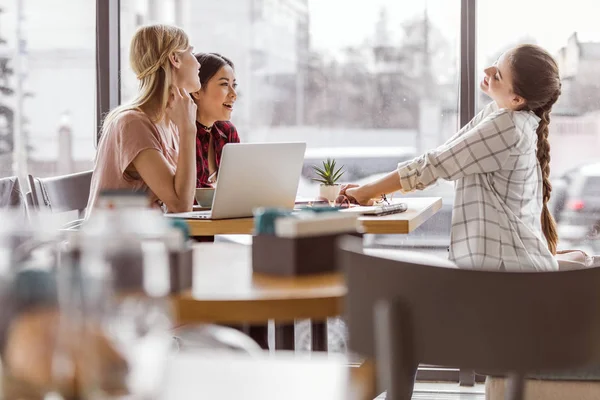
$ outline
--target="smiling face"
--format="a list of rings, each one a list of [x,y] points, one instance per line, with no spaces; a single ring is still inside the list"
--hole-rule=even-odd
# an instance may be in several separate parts
[[[513,86],[513,78],[509,60],[510,58],[510,52],[506,52],[500,56],[496,63],[484,70],[485,75],[480,85],[480,89],[494,100],[500,108],[504,108],[512,110],[518,110],[522,108],[526,102],[524,98],[514,93]]]
[[[231,119],[232,112],[237,98],[237,94],[236,90],[237,86],[235,72],[231,66],[226,64],[219,69],[207,82],[202,85],[202,89],[192,94],[198,107],[198,114],[200,122],[205,125],[210,126],[216,121],[227,121]]]

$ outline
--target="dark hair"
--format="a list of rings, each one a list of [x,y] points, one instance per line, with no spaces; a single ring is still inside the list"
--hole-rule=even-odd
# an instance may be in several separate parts
[[[233,62],[227,58],[217,53],[196,53],[195,56],[198,62],[201,64],[199,72],[199,77],[202,87],[223,67],[227,65],[234,69],[235,69]]]
[[[552,254],[556,254],[558,238],[556,223],[547,206],[551,194],[552,186],[549,179],[550,173],[550,146],[548,138],[551,110],[561,94],[561,82],[557,63],[551,55],[539,46],[527,44],[519,46],[512,50],[509,58],[513,76],[513,92],[525,99],[524,110],[533,111],[540,119],[537,131],[537,157],[542,171],[543,183],[543,208],[541,218],[542,229],[548,243],[548,247]]]

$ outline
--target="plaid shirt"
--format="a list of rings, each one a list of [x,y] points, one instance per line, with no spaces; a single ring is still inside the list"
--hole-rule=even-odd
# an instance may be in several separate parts
[[[512,271],[538,271],[557,270],[559,265],[549,250],[541,228],[542,196],[542,173],[536,154],[538,117],[531,112],[498,109],[492,102],[461,130],[441,146],[413,160],[399,164],[398,171],[404,192],[425,188],[435,183],[438,178],[455,181],[455,196],[451,232],[450,259],[462,268],[493,269]]]
[[[239,143],[240,141],[236,128],[231,122],[225,121],[217,121],[214,124],[210,133],[205,131],[197,122],[196,153],[197,179],[196,188],[213,187],[207,182],[210,175],[208,158],[210,139],[212,135],[213,141],[217,171],[220,165],[221,156],[223,148],[227,143]]]

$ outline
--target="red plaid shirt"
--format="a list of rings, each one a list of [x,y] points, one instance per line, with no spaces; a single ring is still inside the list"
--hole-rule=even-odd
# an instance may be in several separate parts
[[[210,187],[208,180],[210,175],[208,158],[210,139],[212,135],[217,171],[220,165],[221,156],[223,147],[228,143],[239,143],[240,141],[236,128],[231,122],[224,121],[215,122],[210,133],[205,131],[198,122],[196,123],[197,129],[196,146],[197,188]]]

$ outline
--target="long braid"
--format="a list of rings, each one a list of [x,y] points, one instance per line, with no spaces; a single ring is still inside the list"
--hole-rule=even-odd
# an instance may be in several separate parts
[[[541,220],[542,230],[546,238],[549,250],[553,255],[556,254],[558,239],[556,223],[548,208],[548,203],[550,199],[552,190],[552,185],[550,181],[550,144],[548,139],[550,119],[550,113],[553,105],[557,100],[560,95],[560,89],[546,105],[533,111],[540,119],[537,131],[537,158],[541,167],[543,182],[543,206]]]
[[[510,51],[509,58],[513,74],[512,89],[515,95],[519,96],[525,103],[522,110],[534,112],[540,119],[537,129],[537,159],[541,169],[542,179],[542,210],[540,219],[542,231],[546,239],[548,248],[552,254],[556,254],[558,238],[556,223],[548,208],[548,203],[551,197],[552,187],[549,179],[550,175],[550,144],[548,139],[551,109],[561,95],[561,82],[558,64],[554,58],[544,49],[535,45],[523,44]]]

